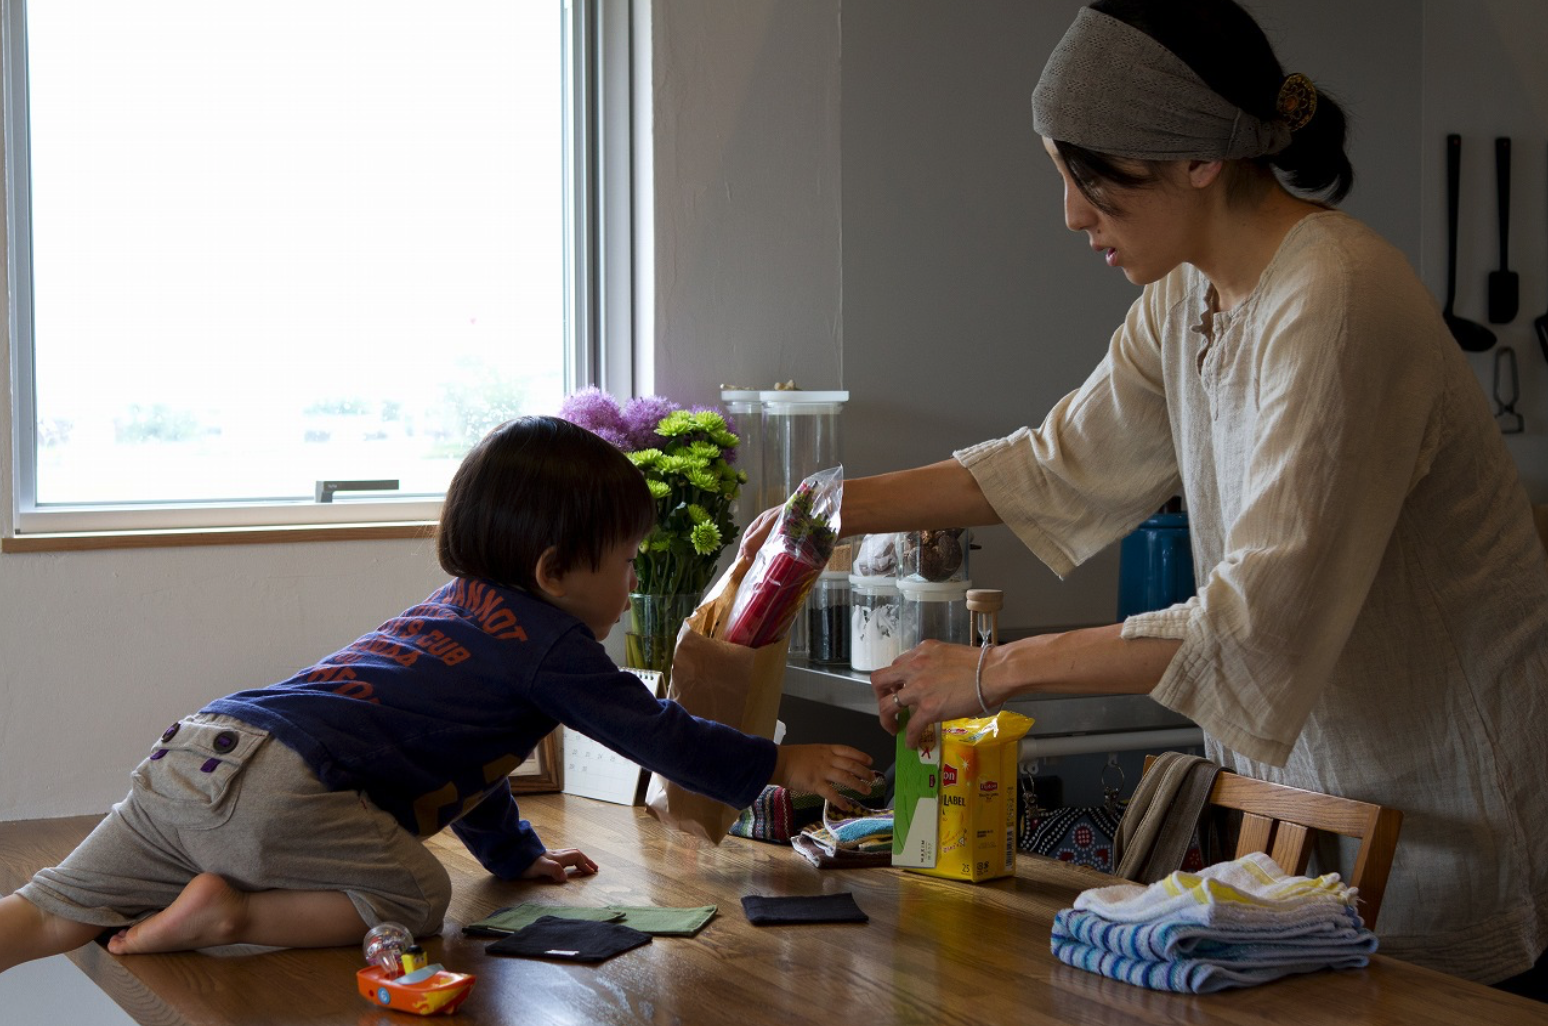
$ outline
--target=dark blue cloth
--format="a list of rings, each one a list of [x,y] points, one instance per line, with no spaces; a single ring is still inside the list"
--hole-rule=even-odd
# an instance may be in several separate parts
[[[679,785],[739,808],[752,804],[772,775],[777,751],[773,743],[691,715],[675,703],[655,699],[634,675],[617,669],[589,628],[572,616],[522,591],[459,577],[349,646],[280,683],[213,701],[203,711],[225,714],[264,729],[299,753],[328,788],[362,791],[416,836],[429,836],[449,824],[489,872],[506,879],[518,877],[545,849],[519,811],[506,777],[558,723],[577,730]]]

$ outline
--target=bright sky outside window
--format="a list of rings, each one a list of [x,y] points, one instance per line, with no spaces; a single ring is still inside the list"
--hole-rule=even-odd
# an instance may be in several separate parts
[[[565,390],[563,16],[558,2],[471,0],[429,5],[401,0],[142,0],[32,0],[27,9],[37,505],[309,499],[317,479],[399,479],[403,493],[439,495],[465,450],[488,429],[514,414],[554,411]]]

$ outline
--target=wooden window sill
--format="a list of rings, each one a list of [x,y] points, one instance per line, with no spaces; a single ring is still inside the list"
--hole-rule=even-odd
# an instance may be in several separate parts
[[[436,528],[435,522],[417,522],[215,528],[197,528],[170,530],[38,534],[0,538],[0,553],[23,553],[250,544],[272,544],[433,538]]]

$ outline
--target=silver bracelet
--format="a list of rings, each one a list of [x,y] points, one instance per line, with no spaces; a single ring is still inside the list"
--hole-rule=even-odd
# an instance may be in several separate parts
[[[986,643],[981,648],[975,675],[975,690],[983,715],[988,716],[992,714],[985,701],[982,686],[982,676],[985,659],[993,644]]]

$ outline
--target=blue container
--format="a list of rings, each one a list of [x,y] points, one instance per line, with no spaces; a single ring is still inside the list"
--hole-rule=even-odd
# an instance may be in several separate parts
[[[1187,516],[1186,512],[1163,512],[1152,516],[1122,541],[1120,551],[1120,574],[1117,617],[1119,622],[1134,614],[1168,607],[1194,596],[1196,591]]]

